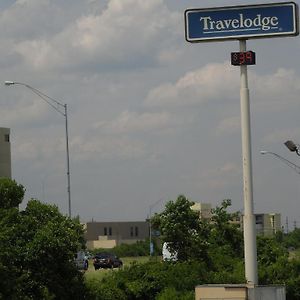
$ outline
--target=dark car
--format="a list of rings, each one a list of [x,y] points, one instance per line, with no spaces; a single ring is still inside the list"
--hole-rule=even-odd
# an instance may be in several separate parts
[[[100,268],[120,268],[123,264],[123,262],[115,255],[111,253],[107,253],[105,252],[103,253],[99,253],[94,256],[93,263],[95,270],[99,269]]]

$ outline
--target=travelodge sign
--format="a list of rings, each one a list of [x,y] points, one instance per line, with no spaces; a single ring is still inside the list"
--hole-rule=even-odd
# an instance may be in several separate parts
[[[186,41],[191,42],[212,41],[234,39],[247,39],[273,37],[290,36],[298,35],[299,31],[298,26],[298,8],[296,3],[292,2],[284,2],[280,3],[276,3],[256,5],[233,6],[213,8],[197,9],[187,9],[185,12],[185,27]]]

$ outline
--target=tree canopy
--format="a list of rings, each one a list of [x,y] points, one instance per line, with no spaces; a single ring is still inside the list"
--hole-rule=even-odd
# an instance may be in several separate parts
[[[0,179],[0,208],[8,209],[9,208],[16,208],[23,200],[23,199],[25,192],[25,188],[20,184],[19,184],[15,181],[10,179],[10,178],[3,177],[1,178]]]
[[[234,215],[227,212],[227,208],[232,204],[229,199],[223,200],[221,206],[217,207],[211,211],[211,220],[205,219],[199,217],[199,213],[190,208],[195,203],[189,200],[185,196],[181,195],[174,201],[169,201],[166,205],[165,209],[162,213],[154,215],[152,225],[161,232],[161,237],[163,242],[167,242],[170,251],[177,254],[178,260],[183,261],[189,259],[198,259],[210,264],[212,261],[212,257],[219,254],[223,256],[225,255],[236,257],[242,257],[243,253],[242,239],[242,235],[239,229],[231,222]]]
[[[0,193],[3,204],[0,209],[0,299],[84,299],[86,295],[82,273],[77,270],[73,260],[74,256],[78,249],[84,247],[83,228],[78,218],[72,219],[61,214],[56,206],[42,203],[35,199],[30,199],[24,211],[19,211],[15,206],[19,204],[24,195],[24,190],[23,186],[19,185],[13,180],[0,178]]]

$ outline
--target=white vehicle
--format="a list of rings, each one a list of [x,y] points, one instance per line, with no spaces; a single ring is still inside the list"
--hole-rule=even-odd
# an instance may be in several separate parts
[[[168,243],[166,242],[163,243],[162,251],[162,255],[163,261],[177,261],[177,253],[172,254],[169,250],[168,247]]]

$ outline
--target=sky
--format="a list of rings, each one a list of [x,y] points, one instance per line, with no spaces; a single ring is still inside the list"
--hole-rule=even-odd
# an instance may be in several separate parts
[[[240,111],[240,68],[230,65],[230,52],[239,51],[239,41],[203,43],[187,43],[184,34],[184,11],[188,8],[201,8],[248,4],[244,1],[144,0],[0,0],[0,93],[1,97],[0,126],[11,128],[12,177],[26,188],[23,209],[30,198],[36,198],[44,202],[57,205],[63,214],[68,213],[65,134],[65,118],[23,85],[4,86],[6,80],[20,82],[33,87],[61,103],[68,105],[71,200],[72,216],[79,215],[82,222],[95,221],[142,221],[151,213],[161,211],[168,200],[175,200],[181,193],[192,201],[220,205],[223,199],[232,199],[231,211],[243,211],[243,183]],[[285,147],[284,142],[290,139],[300,144],[300,37],[292,37],[252,40],[247,41],[247,49],[255,51],[257,64],[248,68],[250,96],[253,171],[253,197],[255,213],[281,213],[283,225],[300,226],[300,174],[272,155],[260,155],[261,150],[272,151],[300,166],[300,158]],[[248,3],[267,3],[269,1],[249,1]]]

